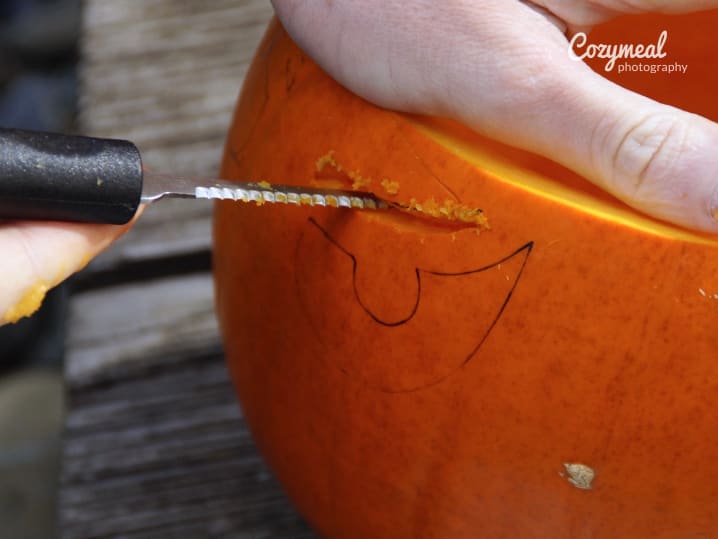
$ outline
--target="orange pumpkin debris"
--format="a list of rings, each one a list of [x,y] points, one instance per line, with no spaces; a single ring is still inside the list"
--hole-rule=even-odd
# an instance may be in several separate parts
[[[324,537],[389,538],[610,538],[714,536],[718,531],[718,360],[718,244],[716,238],[683,230],[638,214],[558,165],[480,137],[451,122],[393,113],[372,106],[341,88],[298,50],[278,24],[272,24],[248,75],[229,138],[223,168],[225,178],[269,178],[276,182],[321,183],[320,171],[341,156],[343,170],[361,171],[363,178],[389,178],[401,184],[397,202],[444,200],[487,212],[492,229],[481,234],[387,213],[218,203],[215,223],[217,304],[229,366],[256,441],[299,509]],[[691,16],[625,18],[593,32],[595,42],[646,42],[667,27],[671,59],[690,65],[685,75],[611,74],[620,84],[718,120],[718,75],[704,55],[715,48],[716,12]],[[381,196],[385,186],[366,184]]]
[[[390,180],[385,177],[381,182],[381,186],[383,187],[387,194],[391,195],[395,195],[399,193],[400,186],[399,182]]]

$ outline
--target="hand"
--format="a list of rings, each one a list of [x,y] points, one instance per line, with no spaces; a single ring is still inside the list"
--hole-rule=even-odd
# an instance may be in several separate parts
[[[46,291],[86,265],[91,259],[127,230],[128,226],[99,225],[67,223],[28,222],[0,224],[0,249],[4,262],[0,267],[0,325],[29,315],[39,307]]]
[[[299,45],[344,86],[383,107],[455,118],[482,134],[543,155],[574,170],[637,209],[667,221],[709,232],[718,233],[718,125],[704,118],[656,102],[615,85],[583,64],[569,58],[567,36],[625,12],[686,12],[718,7],[718,0],[537,0],[533,2],[516,0],[273,0],[274,7],[286,28]]]

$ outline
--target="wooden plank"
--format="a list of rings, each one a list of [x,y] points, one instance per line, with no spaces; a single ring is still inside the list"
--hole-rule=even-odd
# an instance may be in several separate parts
[[[102,382],[104,378],[116,377],[119,369],[125,370],[142,368],[145,363],[155,366],[160,363],[216,352],[221,348],[214,308],[212,276],[208,273],[143,282],[133,283],[76,294],[71,300],[65,372],[67,382],[74,389]]]
[[[171,370],[156,368],[145,374],[127,373],[124,377],[116,375],[112,382],[72,393],[66,425],[60,502],[61,536],[66,539],[97,537],[150,538],[183,537],[310,538],[315,536],[286,502],[280,488],[258,454],[244,423],[227,375],[222,356],[191,357],[175,364]]]
[[[128,138],[136,143],[144,153],[146,163],[159,170],[187,174],[213,174],[217,171],[224,139],[243,77],[272,12],[270,3],[263,0],[197,2],[115,0],[111,2],[90,1],[86,3],[81,78],[83,87],[80,119],[83,130],[91,133]]]
[[[146,1],[128,0],[86,1],[81,46],[81,97],[79,123],[83,133],[133,140],[141,150],[144,163],[155,170],[184,175],[214,176],[218,174],[223,146],[242,80],[273,10],[267,0],[216,0],[212,2],[159,0]],[[145,259],[178,256],[211,248],[211,203],[194,201],[163,201],[152,206],[128,234],[88,267],[88,272],[107,271]]]

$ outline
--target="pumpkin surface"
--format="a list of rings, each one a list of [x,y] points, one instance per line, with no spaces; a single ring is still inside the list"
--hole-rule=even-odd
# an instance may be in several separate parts
[[[638,214],[558,165],[478,136],[455,123],[381,110],[341,88],[296,47],[277,23],[272,23],[248,74],[227,144],[223,168],[224,178],[319,186],[359,186],[396,201],[452,201],[483,210],[491,229],[391,212],[350,211],[219,202],[215,222],[217,306],[229,365],[245,414],[258,444],[295,504],[322,536],[361,538],[638,538],[718,538],[718,241]],[[592,32],[591,42],[654,42],[662,28],[669,29],[668,60],[689,64],[686,74],[608,73],[621,84],[714,119],[718,118],[715,40],[716,13],[688,17],[623,19]]]

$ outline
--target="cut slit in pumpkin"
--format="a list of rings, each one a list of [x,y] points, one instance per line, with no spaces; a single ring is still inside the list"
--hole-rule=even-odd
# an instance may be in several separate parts
[[[718,240],[713,236],[692,231],[654,219],[631,208],[563,167],[546,159],[526,153],[485,138],[451,122],[433,118],[411,116],[407,118],[424,134],[461,158],[500,181],[598,218],[665,238],[710,244],[718,244]]]
[[[401,200],[396,196],[400,189],[400,181],[383,178],[377,188],[371,177],[365,177],[358,171],[348,170],[338,162],[332,150],[316,160],[316,169],[313,185],[330,189],[343,188],[350,186],[352,190],[370,190],[387,202],[389,206],[399,211],[378,215],[379,219],[384,219],[396,225],[405,224],[416,224],[417,231],[430,232],[444,231],[453,232],[469,228],[474,229],[477,233],[490,228],[487,218],[482,210],[447,197],[443,202],[432,197],[420,201],[413,197],[407,200]]]

